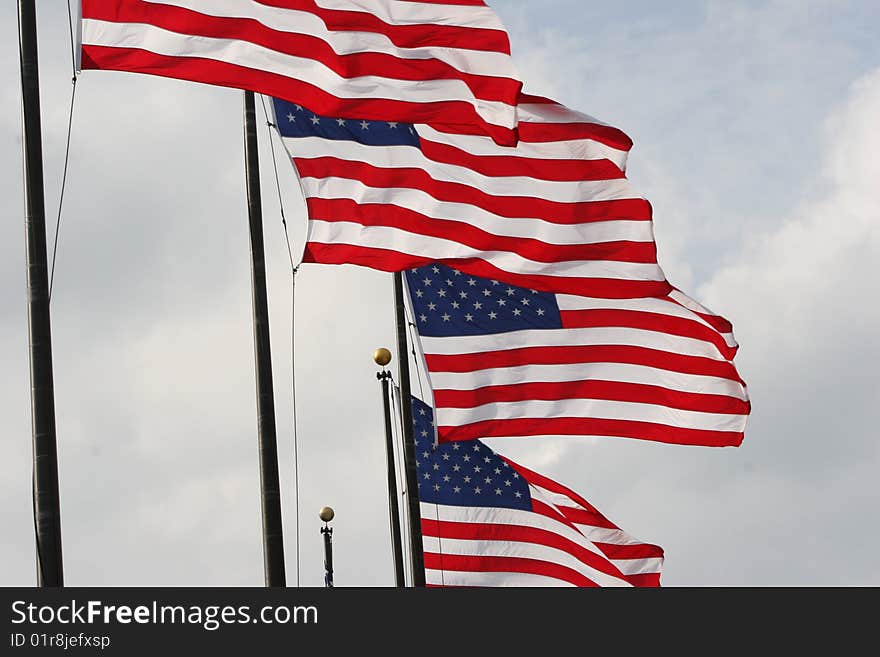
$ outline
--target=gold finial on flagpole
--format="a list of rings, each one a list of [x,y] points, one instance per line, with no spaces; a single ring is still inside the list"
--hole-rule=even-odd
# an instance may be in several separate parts
[[[374,353],[373,358],[377,365],[384,367],[390,363],[392,359],[392,354],[387,348],[381,347],[376,349]]]

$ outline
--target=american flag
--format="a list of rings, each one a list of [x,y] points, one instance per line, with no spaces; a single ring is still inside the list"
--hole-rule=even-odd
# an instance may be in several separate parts
[[[573,491],[500,455],[478,440],[434,446],[431,407],[413,397],[413,407],[421,519],[427,585],[432,586],[659,586],[664,551],[658,546],[644,543],[628,535]]]
[[[405,276],[437,413],[439,442],[498,437],[537,436],[616,436],[679,444],[710,446],[739,446],[751,407],[747,390],[732,361],[737,349],[730,324],[676,290],[666,297],[614,300],[544,293],[466,274],[439,263],[408,270]]]
[[[485,137],[419,124],[357,120],[319,115],[302,106],[275,100],[276,124],[300,178],[310,220],[304,261],[331,264],[356,264],[386,271],[397,271],[435,261],[446,261],[471,274],[502,279],[535,289],[618,298],[668,294],[671,289],[657,263],[650,204],[634,191],[623,173],[630,141],[622,132],[545,99],[522,95],[519,106],[519,145],[515,148],[500,147]]]
[[[508,35],[495,13],[481,0],[371,0],[368,4],[360,0],[82,0],[82,68],[139,72],[255,91],[306,104],[324,113],[363,117],[372,120],[402,120],[471,126],[505,144],[515,144],[516,102],[521,83],[512,62]]]

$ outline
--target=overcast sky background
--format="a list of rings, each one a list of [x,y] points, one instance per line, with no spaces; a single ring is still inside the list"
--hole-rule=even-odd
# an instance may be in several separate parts
[[[630,534],[665,547],[664,586],[880,585],[880,444],[877,427],[880,314],[876,267],[880,259],[880,41],[880,4],[871,0],[651,1],[493,0],[511,35],[513,52],[529,92],[546,95],[623,129],[635,140],[627,176],[653,205],[660,262],[672,282],[733,322],[741,347],[735,363],[749,386],[753,409],[742,447],[721,449],[665,445],[627,439],[493,440],[493,448],[577,491]],[[79,78],[69,172],[52,304],[52,319],[65,578],[67,585],[263,585],[249,261],[240,92],[147,76],[88,70]],[[260,128],[264,213],[288,584],[320,587],[323,573],[319,507],[334,506],[334,561],[336,586],[392,586],[381,404],[371,353],[380,344],[395,348],[391,275],[360,268],[304,265],[296,279],[296,362],[299,462],[299,560],[293,468],[291,324],[291,283],[265,129]],[[0,50],[0,205],[0,586],[36,584],[31,503],[31,439],[17,28],[14,3],[2,3]],[[66,6],[62,2],[38,3],[47,221],[53,234],[63,162],[71,72]],[[305,221],[295,180],[276,143],[284,202],[296,254],[302,250]]]

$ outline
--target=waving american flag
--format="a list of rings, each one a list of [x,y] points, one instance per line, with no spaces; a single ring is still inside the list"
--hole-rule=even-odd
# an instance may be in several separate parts
[[[608,299],[544,293],[470,275],[438,263],[409,270],[405,275],[437,411],[438,439],[443,442],[499,437],[578,436],[616,436],[687,445],[736,446],[740,444],[751,407],[746,388],[733,362],[737,347],[730,324],[676,290],[664,297],[635,299]]]
[[[641,542],[624,532],[575,492],[498,454],[479,440],[434,446],[432,409],[420,400],[412,398],[426,577],[428,586],[659,586],[663,555],[662,547]]]
[[[515,143],[516,101],[521,84],[513,67],[508,36],[497,15],[481,0],[433,1],[423,0],[236,0],[82,0],[82,67],[146,73],[244,89],[304,103],[319,111],[376,120],[401,120],[466,125],[506,144]]]
[[[303,106],[275,100],[276,124],[301,180],[309,215],[309,231],[304,260],[328,264],[356,264],[386,271],[398,271],[437,260],[453,262],[458,269],[477,276],[498,278],[536,289],[618,298],[667,294],[671,289],[657,263],[649,203],[635,192],[623,173],[631,141],[620,131],[545,99],[522,95],[519,106],[519,145],[513,149],[499,146],[490,139],[462,131],[390,121],[381,122],[317,114]]]

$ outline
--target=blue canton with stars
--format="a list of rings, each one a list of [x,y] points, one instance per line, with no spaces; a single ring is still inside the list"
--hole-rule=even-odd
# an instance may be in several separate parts
[[[408,123],[364,120],[321,116],[299,105],[275,98],[273,100],[276,117],[277,127],[282,137],[319,137],[340,141],[352,141],[371,146],[411,145],[418,148],[420,144],[414,125]]]
[[[540,292],[466,274],[439,263],[406,271],[406,277],[413,305],[417,330],[422,336],[441,337],[493,334],[526,329],[553,329],[563,327],[555,294]]]
[[[447,443],[434,446],[433,410],[427,405],[413,396],[412,401],[419,495],[420,501],[446,505],[506,508],[532,510],[528,482],[488,447],[478,440]]]

